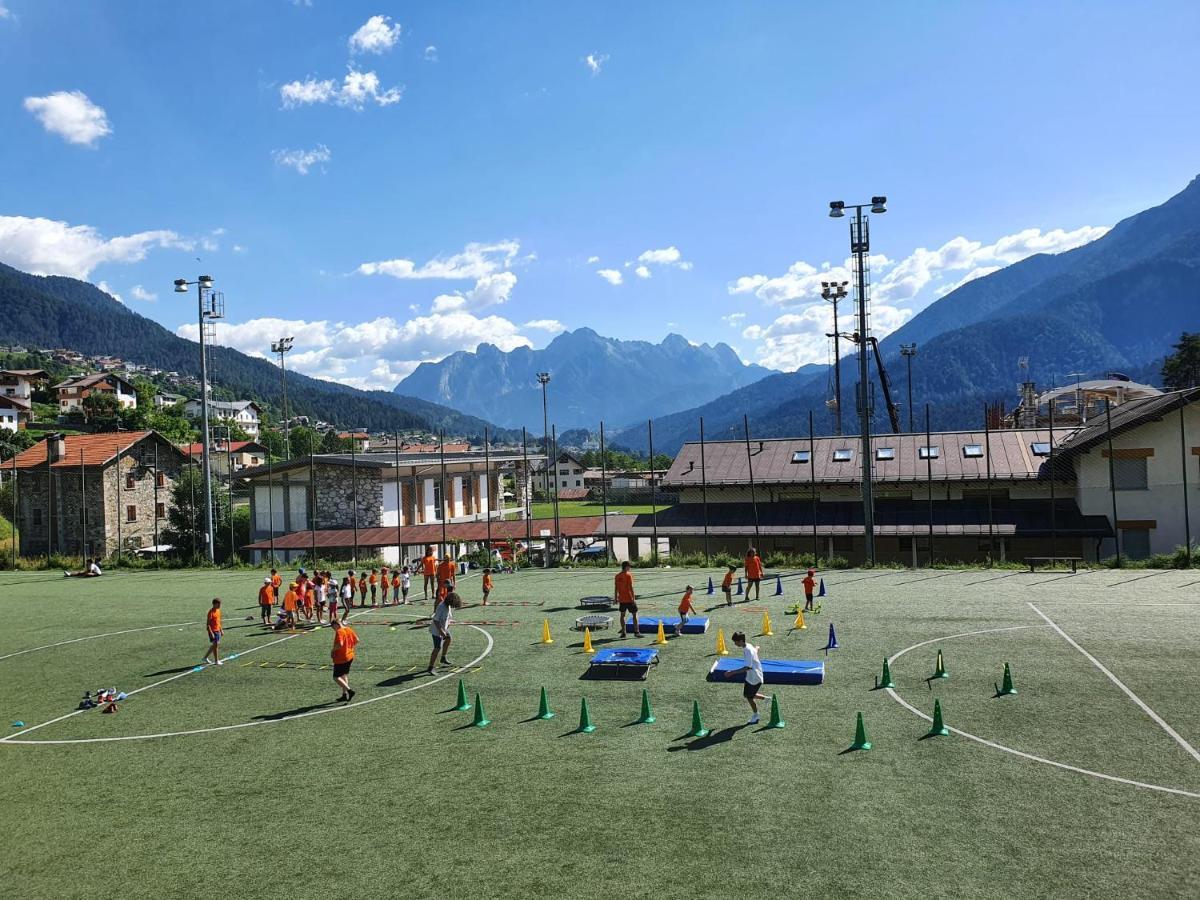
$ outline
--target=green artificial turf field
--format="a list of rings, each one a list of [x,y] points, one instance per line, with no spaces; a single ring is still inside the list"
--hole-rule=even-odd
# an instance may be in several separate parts
[[[493,607],[462,609],[457,620],[517,623],[455,627],[451,660],[466,668],[426,677],[429,633],[411,624],[428,606],[354,612],[362,642],[351,678],[359,696],[342,706],[327,668],[330,633],[264,634],[253,601],[261,573],[118,572],[91,581],[31,572],[0,575],[5,616],[0,635],[0,826],[0,889],[5,897],[439,898],[620,897],[1185,897],[1200,891],[1200,601],[1200,575],[1190,572],[855,571],[828,573],[822,611],[796,632],[784,610],[801,596],[797,577],[786,578],[782,598],[769,580],[760,602],[713,610],[710,634],[671,639],[645,683],[580,680],[588,664],[572,626],[580,596],[611,592],[612,572],[589,570],[497,575]],[[707,683],[717,628],[747,630],[766,658],[827,659],[825,685],[776,687],[786,728],[742,727],[748,713],[737,684]],[[671,614],[684,583],[697,585],[701,611],[718,598],[704,595],[709,572],[662,569],[635,572],[645,613]],[[192,671],[206,648],[202,620],[214,594],[225,598],[227,665]],[[141,689],[110,716],[94,710],[70,716],[85,688]],[[491,726],[471,728],[472,712],[451,712],[460,673],[471,695],[481,694]],[[952,735],[923,740],[929,711],[940,700]],[[686,739],[693,699],[700,702],[709,737]],[[873,750],[846,753],[862,710]],[[896,693],[871,689],[885,657],[891,657]],[[1011,663],[1018,694],[995,698],[1004,662]],[[644,685],[658,722],[635,725]],[[597,731],[573,734],[585,696]],[[542,685],[557,716],[534,720]],[[940,648],[951,677],[929,681]],[[477,602],[479,581],[462,581],[464,599]],[[841,648],[822,653],[832,620]],[[549,619],[555,643],[539,644],[543,619]],[[775,636],[757,638],[766,608]]]

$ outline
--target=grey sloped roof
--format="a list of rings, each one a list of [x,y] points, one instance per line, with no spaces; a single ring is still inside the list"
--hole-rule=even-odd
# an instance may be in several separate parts
[[[1143,399],[1128,401],[1112,408],[1109,416],[1098,416],[1085,425],[1073,431],[1059,446],[1064,458],[1087,451],[1098,444],[1107,440],[1110,418],[1113,435],[1121,434],[1148,422],[1160,420],[1168,414],[1200,399],[1200,388],[1192,388]]]

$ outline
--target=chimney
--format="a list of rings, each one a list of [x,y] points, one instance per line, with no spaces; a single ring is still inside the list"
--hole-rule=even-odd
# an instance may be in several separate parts
[[[49,461],[53,463],[63,460],[66,455],[65,437],[60,433],[55,433],[47,436],[47,450]]]

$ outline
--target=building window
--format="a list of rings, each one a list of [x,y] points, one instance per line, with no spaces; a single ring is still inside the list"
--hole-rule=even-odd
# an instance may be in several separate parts
[[[442,487],[439,481],[433,481],[434,509],[434,518],[439,521],[443,519],[443,510]]]
[[[155,481],[157,487],[165,487],[166,483],[166,478],[165,473],[161,472],[156,472]]]
[[[137,509],[136,505],[127,505],[126,510],[126,522],[135,522],[137,519]]]
[[[810,450],[797,450],[792,453],[791,460],[792,464],[808,464],[810,461]]]
[[[43,524],[43,512],[41,508],[35,507],[31,511],[31,523],[35,526],[39,526]]]
[[[1147,559],[1151,553],[1149,529],[1121,529],[1121,545],[1124,555],[1128,558],[1134,560]]]
[[[918,452],[919,458],[923,460],[934,459],[938,459],[940,455],[940,448],[937,446],[923,446],[918,448]]]
[[[1113,481],[1115,489],[1121,491],[1148,490],[1147,458],[1126,459],[1116,457],[1113,461]]]
[[[1051,451],[1051,445],[1047,442],[1034,442],[1030,444],[1033,455],[1041,457],[1049,456]]]
[[[851,461],[853,457],[853,450],[850,448],[838,448],[833,451],[832,460],[835,462],[842,462]]]
[[[895,449],[888,447],[881,447],[876,449],[876,459],[879,461],[895,460]]]
[[[984,454],[982,445],[976,444],[968,444],[963,446],[963,456],[966,458],[982,458]]]
[[[134,489],[136,485],[136,480],[134,474],[127,474],[125,478],[125,489]]]
[[[165,508],[165,504],[161,502],[155,503],[155,516],[160,519],[165,518],[166,514]]]

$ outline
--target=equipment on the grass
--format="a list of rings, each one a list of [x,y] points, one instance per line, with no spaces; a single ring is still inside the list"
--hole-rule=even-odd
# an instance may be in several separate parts
[[[942,709],[940,705],[940,700],[935,699],[932,723],[932,726],[926,737],[941,736],[947,736],[951,733],[944,723]]]
[[[817,685],[823,683],[825,670],[823,661],[778,660],[762,659],[764,683],[773,684]],[[744,668],[743,660],[737,656],[715,659],[707,675],[707,681],[718,682],[727,681],[725,673]],[[744,677],[735,683],[741,683],[745,681]]]
[[[721,656],[728,656],[729,652],[722,629],[718,629],[716,644],[716,653]]]
[[[773,596],[780,596],[784,594],[781,576],[777,574],[777,579],[775,591]]]
[[[593,654],[595,650],[592,643],[590,628],[585,627],[584,629],[583,652],[587,654]]]
[[[581,598],[578,603],[578,607],[582,609],[611,609],[614,604],[612,597],[606,596],[595,595]]]
[[[764,610],[762,624],[762,636],[773,636],[769,614],[769,613]]]
[[[660,625],[665,629],[678,629],[684,634],[702,634],[707,633],[710,621],[708,617],[689,617],[684,625],[680,616],[669,616],[665,617],[639,617],[638,633],[645,634],[657,634]]]
[[[588,614],[578,617],[575,621],[575,631],[589,630],[594,631],[611,629],[613,617],[605,614]]]
[[[12,728],[23,728],[26,724],[21,720],[15,720],[12,724]]]
[[[839,649],[839,645],[837,639],[833,623],[831,622],[829,626],[829,632],[827,645],[824,649],[827,654],[829,650],[835,649]]]
[[[657,718],[653,715],[647,690],[643,689],[642,693],[640,714],[635,724],[653,724]]]
[[[713,595],[715,592],[714,582],[711,576],[708,579],[706,594]]]
[[[591,658],[586,677],[611,679],[636,680],[644,679],[648,673],[651,666],[658,664],[658,651],[651,646],[641,648],[607,648],[597,651]]]
[[[773,728],[777,729],[784,728],[786,723],[782,720],[776,693],[772,694],[771,703],[770,716],[766,728]]]
[[[711,731],[703,726],[698,699],[693,701],[692,720],[691,728],[685,737],[696,738],[702,738],[709,735]]]
[[[549,622],[548,618],[543,620],[541,643],[545,645],[551,644],[554,642],[551,636]]]
[[[802,610],[796,610],[796,617],[793,624],[793,630],[807,630],[807,626],[805,622]]]
[[[656,637],[654,643],[657,645],[667,645],[667,640],[665,634],[665,630],[661,618],[658,622]]]
[[[739,596],[743,595],[743,586],[742,579],[740,576],[737,580],[735,595]]]
[[[942,651],[938,649],[936,657],[935,671],[932,678],[937,679],[944,679],[949,677],[949,674],[946,669],[944,663]]]
[[[591,733],[595,731],[597,727],[591,722],[590,712],[586,698],[581,698],[581,704],[579,725],[576,731],[584,733]]]
[[[1014,685],[1009,664],[1007,661],[1004,665],[1002,684],[997,691],[997,696],[1015,695],[1017,692]]]
[[[540,692],[539,708],[536,717],[538,720],[547,720],[553,718],[555,714],[550,709],[546,689],[543,685]]]
[[[854,751],[869,751],[872,747],[872,743],[870,742],[866,733],[862,712],[860,710],[857,715],[855,734],[853,743],[848,749]]]
[[[456,705],[452,708],[456,711],[465,711],[471,709],[471,705],[469,702],[464,682],[461,678],[458,682]]]
[[[826,589],[822,578],[819,583],[819,589],[816,597],[822,597],[826,596]]]
[[[471,724],[475,727],[480,728],[486,727],[490,724],[490,720],[486,716],[480,694],[477,692],[475,696],[475,713]]]
[[[877,688],[894,689],[895,687],[890,670],[889,661],[885,658],[883,665],[882,675],[877,684]]]

